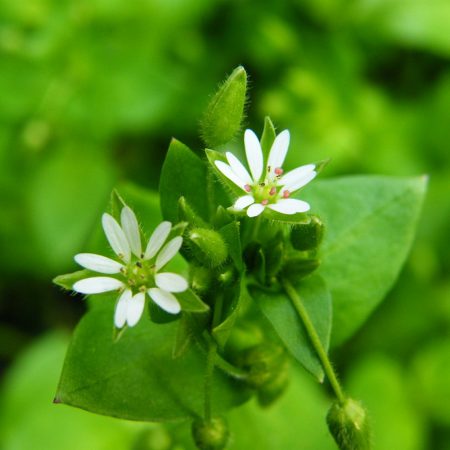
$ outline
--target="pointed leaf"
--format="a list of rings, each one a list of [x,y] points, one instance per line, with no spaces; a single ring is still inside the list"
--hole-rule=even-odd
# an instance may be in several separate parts
[[[283,291],[272,291],[253,285],[248,288],[251,295],[286,347],[297,360],[320,381],[323,381],[324,375],[321,364],[306,332],[303,324],[291,301]],[[329,347],[332,317],[331,296],[320,276],[315,275],[304,279],[295,287],[303,303],[325,349]]]

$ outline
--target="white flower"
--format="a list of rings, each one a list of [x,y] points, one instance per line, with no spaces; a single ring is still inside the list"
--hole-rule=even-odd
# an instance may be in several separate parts
[[[294,214],[308,211],[311,207],[306,201],[290,198],[291,194],[303,187],[317,175],[315,164],[310,164],[299,167],[286,173],[283,172],[282,166],[288,150],[290,137],[289,131],[285,130],[276,136],[265,165],[261,145],[253,130],[247,129],[244,136],[245,150],[250,174],[236,156],[229,152],[225,153],[228,164],[222,161],[216,160],[215,164],[219,171],[246,193],[237,199],[233,206],[235,210],[242,210],[247,208],[247,216],[252,217],[260,215],[266,207],[283,214]]]
[[[109,214],[103,214],[102,221],[103,229],[111,247],[117,255],[118,261],[100,255],[88,253],[77,254],[74,259],[78,264],[87,269],[103,274],[116,276],[99,276],[82,279],[73,285],[73,290],[83,294],[94,294],[118,290],[119,294],[114,317],[115,326],[120,329],[126,324],[131,327],[137,324],[144,310],[146,293],[162,309],[171,314],[178,314],[181,309],[179,302],[173,293],[179,293],[188,289],[188,284],[184,277],[174,273],[160,271],[178,252],[182,244],[182,236],[176,236],[165,244],[172,227],[171,223],[166,221],[159,224],[151,236],[145,249],[142,248],[140,231],[135,214],[129,207],[125,206],[121,212],[121,225]]]

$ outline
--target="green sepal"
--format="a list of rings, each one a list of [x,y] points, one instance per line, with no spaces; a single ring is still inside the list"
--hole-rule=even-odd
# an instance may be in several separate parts
[[[230,213],[221,205],[219,205],[213,218],[213,226],[216,228],[220,228],[225,226],[232,222],[233,222],[234,219]]]
[[[263,132],[260,141],[264,157],[264,161],[268,161],[268,156],[273,143],[276,137],[276,131],[274,126],[269,116],[265,117]]]
[[[119,193],[117,189],[113,189],[111,193],[110,202],[110,212],[113,217],[120,222],[120,217],[121,211],[123,207],[127,206],[127,204]]]
[[[241,128],[241,123],[244,116],[244,110],[246,99],[247,77],[245,69],[241,66],[238,66],[221,86],[211,100],[203,116],[201,123],[201,135],[206,145],[213,148],[229,142]]]
[[[206,228],[193,228],[188,234],[187,241],[194,255],[201,264],[211,267],[217,267],[223,264],[226,260],[228,256],[228,249],[225,241],[219,232]]]
[[[148,313],[151,321],[157,324],[164,324],[172,322],[177,320],[180,318],[180,314],[171,314],[160,308],[157,304],[152,301],[148,302]]]
[[[265,209],[261,216],[263,219],[272,221],[281,224],[291,226],[307,223],[309,222],[309,216],[304,213],[298,213],[289,215],[280,213],[270,209],[271,208],[265,208]]]
[[[197,313],[207,313],[210,309],[208,305],[202,301],[200,297],[191,289],[187,289],[186,291],[179,293],[174,294],[179,302],[181,306],[182,311],[186,312]]]
[[[215,164],[215,161],[220,161],[224,162],[228,165],[228,162],[225,155],[214,150],[206,149],[205,152],[213,172],[221,182],[224,187],[226,188],[233,198],[236,198],[246,194],[244,191],[225,176],[220,171]]]
[[[209,215],[208,211],[207,188],[207,167],[205,163],[185,145],[175,139],[172,139],[162,168],[159,188],[161,209],[164,219],[176,223],[178,220],[178,202],[181,197],[185,197],[186,200],[192,208],[202,219],[207,220]]]
[[[221,235],[225,241],[227,245],[229,254],[232,260],[239,272],[242,272],[244,269],[244,265],[242,257],[242,247],[240,237],[240,223],[236,221],[233,221],[218,230]]]
[[[89,270],[85,269],[77,271],[70,273],[57,276],[53,279],[53,283],[67,290],[72,290],[74,283],[83,279],[95,276],[99,276],[99,274]]]
[[[294,283],[307,276],[314,272],[320,265],[320,260],[315,257],[311,257],[303,255],[299,253],[300,254],[292,254],[287,257],[281,269],[281,274],[289,279]]]

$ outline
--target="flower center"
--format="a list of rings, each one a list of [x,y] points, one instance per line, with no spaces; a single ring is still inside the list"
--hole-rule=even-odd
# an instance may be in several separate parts
[[[281,198],[287,198],[290,196],[290,192],[278,184],[279,180],[283,173],[283,169],[280,167],[275,168],[272,173],[270,166],[268,165],[264,181],[251,185],[248,184],[244,186],[245,190],[253,195],[256,203],[260,203],[265,206],[269,204],[274,204]]]
[[[138,292],[136,291],[145,292],[149,288],[155,286],[154,278],[156,272],[154,262],[147,260],[139,259],[131,262],[125,267],[121,271],[126,283],[133,291]]]

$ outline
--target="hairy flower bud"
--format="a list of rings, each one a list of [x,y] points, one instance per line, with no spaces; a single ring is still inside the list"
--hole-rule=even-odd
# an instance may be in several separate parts
[[[201,264],[212,267],[216,267],[224,263],[228,256],[228,251],[226,243],[220,234],[212,229],[202,228],[193,228],[190,232],[188,237],[194,254]]]
[[[199,293],[203,293],[207,292],[210,288],[212,284],[213,280],[213,274],[209,268],[202,266],[191,264],[189,270],[189,274],[190,284],[193,290]]]
[[[229,430],[226,421],[221,417],[215,417],[210,420],[200,419],[195,420],[192,425],[192,435],[197,448],[201,450],[221,450],[226,447],[229,439]]]
[[[352,399],[347,399],[344,404],[336,402],[332,405],[327,415],[327,422],[330,432],[334,438],[340,450],[370,450],[371,446],[370,439],[370,430],[366,411],[359,402]]]
[[[304,251],[316,249],[318,248],[322,241],[324,232],[324,224],[318,216],[312,215],[311,214],[309,223],[305,224],[301,224],[294,227],[291,232],[291,240],[293,247],[297,250]]]
[[[246,381],[252,388],[260,389],[275,380],[285,368],[287,356],[283,347],[273,343],[265,342],[248,349],[242,352],[238,359],[238,364],[244,368],[248,374]]]

